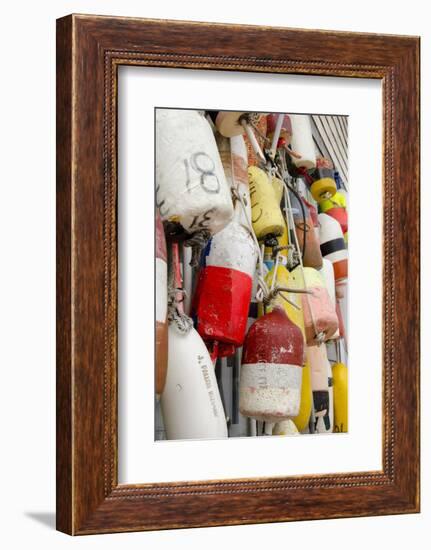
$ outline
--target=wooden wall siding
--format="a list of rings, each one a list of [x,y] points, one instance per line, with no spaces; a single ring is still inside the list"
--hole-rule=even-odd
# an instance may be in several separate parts
[[[320,154],[331,159],[342,178],[347,191],[348,187],[348,116],[320,115],[311,115],[313,134],[316,146]]]

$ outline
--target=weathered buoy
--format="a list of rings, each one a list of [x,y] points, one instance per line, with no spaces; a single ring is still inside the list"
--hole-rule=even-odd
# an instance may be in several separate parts
[[[167,285],[167,252],[165,236],[162,222],[158,211],[156,208],[155,219],[155,256],[156,286],[155,284],[156,304],[156,362],[155,383],[156,395],[158,399],[164,388],[166,378],[168,357],[168,334],[167,311],[168,292]]]
[[[283,309],[276,306],[273,311],[259,318],[250,328],[245,339],[240,377],[240,412],[245,416],[268,422],[273,422],[297,416],[299,412],[300,402],[303,358],[304,350],[303,337],[300,330],[287,316]]]
[[[264,171],[257,167],[251,166],[248,170],[252,216],[252,224],[256,237],[260,240],[281,236],[284,230],[285,224],[276,195],[273,185],[268,176]]]
[[[291,321],[300,329],[305,341],[305,330],[301,293],[292,293],[284,292],[276,295],[270,304],[266,306],[266,311],[271,312],[275,306],[282,307]],[[304,287],[296,270],[289,272],[285,266],[279,264],[275,272],[275,264],[265,277],[265,281],[269,289],[277,287],[297,289],[303,289]],[[290,301],[286,301],[283,296],[287,297]]]
[[[344,239],[347,245],[348,239],[348,218],[347,209],[340,207],[334,207],[326,211],[326,214],[332,217],[339,222],[340,226],[342,230]]]
[[[218,387],[213,364],[207,349],[201,337],[193,327],[190,319],[185,317],[182,302],[178,302],[171,306],[169,316],[170,320],[168,333],[169,343],[168,369],[165,386],[160,402],[167,439],[205,439],[224,438],[228,436],[226,419]],[[173,287],[181,290],[182,286],[178,244],[173,244],[172,249],[172,263]]]
[[[347,278],[348,272],[348,255],[341,227],[337,220],[326,214],[319,214],[320,232],[320,244],[322,257],[331,261],[333,265],[336,284]]]
[[[184,230],[188,234],[204,234],[208,236],[216,233],[225,227],[233,217],[233,207],[230,188],[227,183],[213,133],[209,123],[200,112],[191,110],[156,109],[156,201],[162,220],[180,231]]]
[[[283,117],[279,138],[285,140],[285,144],[288,145],[290,144],[292,136],[292,126],[290,116],[284,113]],[[272,140],[274,133],[276,129],[278,119],[280,115],[275,113],[270,113],[267,117],[267,132],[266,134],[269,139]]]
[[[249,229],[251,222],[251,203],[248,177],[247,150],[243,135],[231,137],[230,139],[233,173],[233,186],[240,199],[235,201],[235,217],[243,226]]]
[[[289,114],[292,131],[292,139],[291,141],[292,149],[300,155],[300,158],[292,157],[293,162],[298,168],[313,169],[316,165],[316,153],[312,134],[311,123],[309,115],[305,115]]]
[[[257,254],[256,247],[248,230],[234,220],[228,226],[213,237],[207,245],[202,255],[202,263],[198,278],[192,306],[193,316],[197,330],[211,350],[212,356],[226,356],[235,353],[235,346],[241,346],[244,341],[252,289],[252,279],[256,268]],[[221,350],[217,349],[220,344],[230,344],[227,348],[223,345]]]
[[[322,275],[316,270],[312,268],[304,268],[304,274],[306,287],[312,294],[302,295],[302,301],[304,317],[305,330],[307,345],[312,346],[318,344],[318,335],[322,333],[324,341],[332,338],[338,329],[338,319],[336,314],[335,307],[329,295]]]
[[[334,394],[332,369],[329,360],[327,362],[328,390],[328,400],[329,406],[328,410],[329,422],[327,421],[325,424],[325,417],[317,415],[317,420],[315,430],[318,433],[332,433],[334,430]]]
[[[311,370],[308,360],[307,358],[302,373],[302,381],[301,390],[300,407],[298,415],[293,418],[292,419],[298,431],[302,432],[308,428],[311,414],[312,406]]]
[[[323,419],[323,423],[326,430],[330,430],[331,426],[329,413],[330,409],[329,396],[328,371],[328,362],[326,346],[324,344],[317,346],[308,346],[306,352],[311,371],[311,383],[313,396],[313,400],[316,422],[316,427],[319,421],[319,417]]]
[[[302,207],[299,200],[292,192],[290,196],[292,211],[298,242],[300,249],[299,253],[303,254],[302,259],[304,266],[320,269],[322,265],[322,256],[320,248],[319,236],[316,233],[313,219],[305,201],[303,201],[301,197]],[[304,237],[305,239],[305,248],[304,245]]]
[[[326,200],[331,197],[335,194],[337,190],[336,185],[334,178],[334,172],[332,168],[322,166],[318,166],[311,174],[313,181],[310,187],[310,190],[313,197],[318,203],[322,201]]]
[[[340,325],[339,318],[337,310],[337,303],[335,287],[335,281],[334,270],[331,262],[325,258],[323,260],[322,268],[320,269],[320,273],[325,283],[325,285],[332,303],[338,320],[338,328],[336,332],[332,335],[331,339],[336,339],[340,337]]]
[[[161,397],[162,414],[167,435],[167,439],[209,439],[224,438],[228,437],[226,420],[215,375],[213,364],[203,341],[194,328],[185,334],[180,333],[172,323],[169,327],[169,349],[168,372],[165,387]]]
[[[346,365],[342,363],[335,363],[332,367],[334,400],[334,432],[348,432],[348,371]]]

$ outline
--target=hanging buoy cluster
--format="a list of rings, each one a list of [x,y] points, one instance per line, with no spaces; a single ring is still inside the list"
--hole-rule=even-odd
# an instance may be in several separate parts
[[[270,435],[277,436],[348,431],[348,409],[346,309],[348,272],[347,236],[348,232],[346,185],[339,177],[335,160],[321,154],[311,116],[294,114],[156,109],[156,116],[155,246],[156,254],[155,393],[159,402],[165,439],[196,439]]]

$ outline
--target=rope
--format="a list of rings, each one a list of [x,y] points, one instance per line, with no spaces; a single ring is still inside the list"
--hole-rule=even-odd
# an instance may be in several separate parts
[[[291,227],[293,228],[293,232],[295,243],[297,250],[300,250],[296,230],[295,224],[294,223],[288,186],[284,178],[283,178],[279,172],[280,178],[283,182],[284,188],[284,199],[286,204],[286,201],[290,209],[286,212],[290,218]],[[314,314],[313,309],[311,305],[309,294],[312,294],[312,292],[306,292],[306,298],[312,322],[313,328],[315,335],[315,339],[319,345],[323,343],[326,335],[322,332],[318,332],[315,318]],[[299,264],[300,270],[302,277],[304,290],[308,291],[306,283],[303,262],[301,254],[299,256]]]
[[[190,331],[193,326],[193,320],[178,308],[178,304],[182,302],[186,293],[184,289],[178,288],[170,288],[168,292],[168,313],[167,317],[170,324],[175,324],[176,329],[182,334],[186,334]],[[179,301],[177,297],[180,293],[184,297]]]

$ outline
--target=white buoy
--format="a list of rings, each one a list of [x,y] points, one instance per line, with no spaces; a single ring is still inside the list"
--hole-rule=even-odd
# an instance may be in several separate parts
[[[316,167],[316,153],[312,133],[310,117],[309,115],[303,115],[291,114],[290,117],[292,129],[292,138],[291,142],[292,150],[299,154],[301,158],[292,157],[294,164],[299,168],[312,169]]]
[[[214,368],[206,346],[197,332],[193,327],[185,334],[180,333],[172,323],[169,327],[169,350],[168,369],[165,387],[161,397],[161,403],[167,439],[211,439],[224,438],[228,436],[226,420],[216,379]]]
[[[201,112],[192,110],[156,109],[156,200],[162,220],[180,224],[186,232],[192,234],[206,229],[211,234],[215,234],[226,226],[233,217],[233,207],[230,188],[227,182],[211,126]]]

